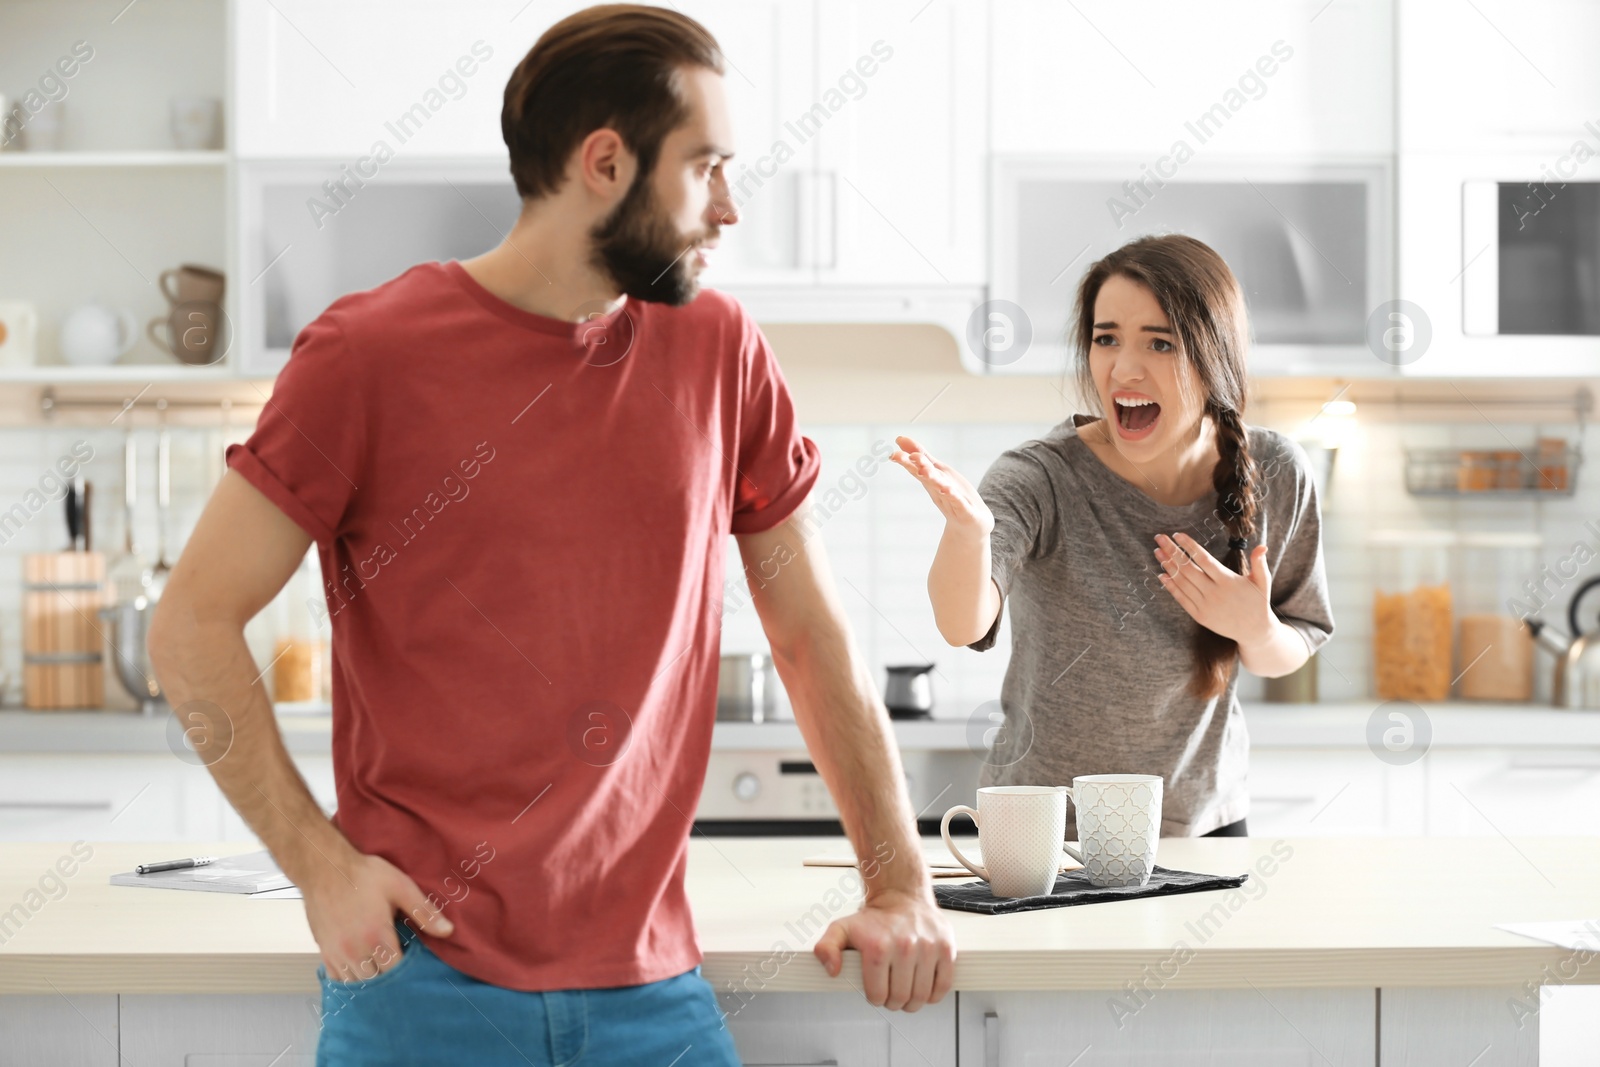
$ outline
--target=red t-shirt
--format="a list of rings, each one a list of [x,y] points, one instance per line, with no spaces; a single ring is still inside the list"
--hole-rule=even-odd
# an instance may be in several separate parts
[[[449,965],[499,986],[532,991],[634,985],[678,975],[702,961],[683,884],[689,838],[713,735],[727,534],[763,531],[786,519],[810,491],[820,467],[816,446],[798,432],[787,387],[765,338],[734,298],[708,290],[682,308],[631,300],[611,315],[580,324],[530,314],[495,297],[453,261],[421,264],[376,288],[343,296],[301,332],[250,439],[227,450],[226,461],[315,539],[322,565],[333,644],[333,757],[340,829],[360,851],[389,859],[446,908],[454,936],[424,940]]]

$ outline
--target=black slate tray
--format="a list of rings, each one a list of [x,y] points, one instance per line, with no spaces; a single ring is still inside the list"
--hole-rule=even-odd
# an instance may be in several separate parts
[[[1158,865],[1153,868],[1149,882],[1142,886],[1098,887],[1091,884],[1081,867],[1059,874],[1052,891],[1043,895],[1017,898],[998,898],[993,895],[988,884],[980,880],[955,884],[937,882],[932,889],[941,908],[987,914],[998,914],[1057,907],[1240,887],[1248,878],[1248,874],[1221,876],[1171,870]]]

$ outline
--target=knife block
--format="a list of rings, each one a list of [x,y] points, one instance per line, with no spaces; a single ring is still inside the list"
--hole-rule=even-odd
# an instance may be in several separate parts
[[[33,709],[104,708],[104,635],[99,610],[109,602],[105,556],[98,552],[66,552],[24,555],[23,612],[23,650],[25,705]]]

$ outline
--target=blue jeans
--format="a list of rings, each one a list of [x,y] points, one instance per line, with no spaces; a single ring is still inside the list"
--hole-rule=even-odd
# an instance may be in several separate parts
[[[317,1067],[360,1067],[382,1065],[509,1067],[741,1067],[711,986],[696,967],[677,976],[637,986],[533,992],[508,989],[470,977],[441,960],[405,923],[396,921],[403,956],[397,964],[369,979],[350,982],[331,981],[320,964],[318,971],[322,997],[322,1026],[316,1056]]]

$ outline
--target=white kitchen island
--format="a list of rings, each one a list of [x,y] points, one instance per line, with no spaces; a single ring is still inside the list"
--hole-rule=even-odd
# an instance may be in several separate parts
[[[957,994],[916,1014],[887,1013],[864,1004],[854,952],[842,977],[830,979],[808,951],[828,921],[853,909],[860,897],[852,868],[802,867],[802,857],[846,848],[839,838],[693,839],[688,880],[709,979],[715,986],[741,1054],[749,1064],[948,1065],[1267,1064],[1499,1066],[1538,1063],[1540,984],[1600,983],[1600,965],[1584,955],[1493,929],[1499,923],[1600,915],[1600,837],[1494,839],[1163,839],[1158,861],[1168,867],[1227,874],[1252,871],[1252,888],[993,916],[949,912],[958,935]],[[152,857],[193,853],[193,845],[91,843],[92,856],[56,884],[45,876],[73,852],[68,844],[0,844],[0,1065],[127,1063],[147,1067],[201,1063],[285,1067],[312,1063],[318,1023],[317,953],[299,902],[109,886],[108,876]]]

